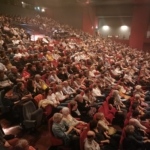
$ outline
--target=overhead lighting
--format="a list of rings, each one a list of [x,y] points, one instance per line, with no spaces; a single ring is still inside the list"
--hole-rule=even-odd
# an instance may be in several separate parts
[[[123,31],[127,31],[129,27],[125,25],[124,25],[119,28]]]
[[[37,7],[38,10],[40,10],[40,7]]]
[[[98,29],[98,26],[96,25],[95,29]]]
[[[24,4],[23,0],[21,3]]]
[[[43,8],[42,7],[41,12],[45,12],[45,9]]]
[[[111,28],[107,25],[105,25],[101,28],[105,31],[107,31]]]
[[[86,3],[87,4],[89,4],[89,0],[87,0]]]

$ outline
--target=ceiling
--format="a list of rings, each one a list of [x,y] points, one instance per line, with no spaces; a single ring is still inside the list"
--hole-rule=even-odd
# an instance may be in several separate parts
[[[103,5],[120,5],[131,4],[135,4],[150,3],[150,0],[31,0],[33,1],[29,0],[21,0],[19,1],[23,1],[27,3],[35,5],[39,5],[47,7],[52,6],[72,6],[76,4],[83,5],[96,5],[94,6]]]

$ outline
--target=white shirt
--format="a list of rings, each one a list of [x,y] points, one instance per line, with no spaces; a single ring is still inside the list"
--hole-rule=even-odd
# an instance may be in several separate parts
[[[86,137],[84,145],[84,150],[100,150],[100,147],[98,143],[94,140],[91,141],[93,142],[89,142],[89,141]]]
[[[66,99],[66,95],[65,97],[62,91],[57,91],[56,94],[56,98],[60,101],[62,101]]]
[[[56,96],[53,92],[52,94],[47,96],[47,99],[53,102],[54,103],[56,103],[57,102],[56,97]]]
[[[0,70],[7,71],[7,68],[5,67],[6,66],[1,63],[0,64]]]
[[[101,96],[101,92],[99,88],[97,87],[96,87],[92,89],[92,95],[95,96]]]

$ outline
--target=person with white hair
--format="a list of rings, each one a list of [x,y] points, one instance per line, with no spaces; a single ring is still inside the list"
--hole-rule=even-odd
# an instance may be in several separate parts
[[[119,94],[119,91],[118,90],[114,90],[112,94],[113,101],[112,99],[113,102],[112,103],[116,108],[118,111],[121,111],[121,108],[125,108],[125,105],[123,103]]]
[[[69,128],[71,126],[73,126],[75,131],[79,134],[80,134],[80,129],[81,129],[86,126],[86,123],[82,121],[78,121],[78,120],[71,116],[70,111],[68,107],[64,107],[62,108],[63,120],[68,124]]]
[[[63,115],[60,113],[55,113],[53,116],[52,133],[53,131],[54,136],[63,140],[64,144],[64,145],[69,146],[74,150],[80,149],[79,148],[79,137],[75,134],[74,129],[74,127],[72,126],[69,127],[67,123],[63,120],[62,121]]]

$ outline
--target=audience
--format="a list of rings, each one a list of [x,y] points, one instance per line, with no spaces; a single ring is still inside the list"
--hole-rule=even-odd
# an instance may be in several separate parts
[[[1,26],[0,35],[0,90],[4,90],[4,100],[10,100],[10,103],[6,103],[11,107],[12,111],[16,101],[20,103],[23,100],[31,100],[39,94],[46,93],[44,98],[38,106],[43,108],[50,104],[54,108],[58,111],[62,110],[62,114],[56,112],[53,117],[53,131],[55,136],[62,139],[65,145],[74,145],[74,148],[79,145],[79,132],[77,127],[79,123],[84,126],[84,121],[88,123],[93,119],[95,113],[100,110],[103,106],[102,102],[106,100],[110,107],[114,107],[117,111],[116,113],[104,111],[98,120],[98,126],[95,126],[93,130],[97,132],[95,133],[89,130],[85,143],[85,150],[92,148],[95,149],[107,149],[107,146],[103,145],[103,140],[106,141],[106,145],[111,145],[111,140],[109,133],[110,125],[103,113],[110,113],[116,117],[119,113],[123,113],[126,116],[127,111],[134,107],[129,123],[136,128],[138,127],[147,132],[146,127],[142,124],[140,119],[145,120],[150,118],[149,106],[150,68],[150,58],[149,54],[125,46],[125,45],[116,43],[108,38],[103,38],[96,36],[92,36],[79,30],[73,28],[66,25],[62,25],[50,18],[38,16],[31,18],[12,16],[8,16],[0,15]],[[37,41],[31,41],[30,36],[24,29],[12,26],[12,20],[18,23],[38,26],[40,30],[49,33],[51,38],[47,36],[37,39]],[[143,148],[147,149],[148,141],[138,144]],[[131,131],[127,131],[127,139],[136,140],[131,137],[132,128]],[[98,132],[102,135],[99,141],[95,142]],[[23,144],[28,145],[29,142],[21,141],[18,147]],[[144,84],[145,89],[141,89]],[[132,95],[135,100],[132,101]],[[73,140],[77,141],[74,144]],[[81,119],[79,121],[75,118]],[[98,142],[101,146],[99,148]]]

